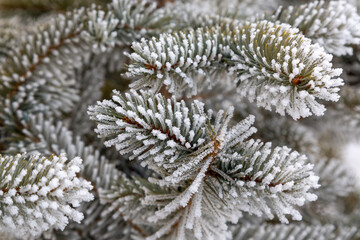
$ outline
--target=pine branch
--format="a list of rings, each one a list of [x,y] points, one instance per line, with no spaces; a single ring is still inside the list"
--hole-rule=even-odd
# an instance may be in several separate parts
[[[183,90],[186,88],[192,88],[192,94],[196,94],[198,90],[203,86],[197,86],[197,82],[193,80],[195,74],[207,75],[206,71],[216,70],[215,66],[220,63],[223,57],[223,42],[226,36],[221,33],[220,29],[201,29],[195,30],[191,30],[186,32],[182,32],[170,34],[163,34],[157,39],[153,38],[149,41],[143,40],[138,43],[133,43],[132,47],[135,53],[128,55],[133,63],[128,68],[127,76],[143,76],[143,78],[129,86],[136,88],[150,86],[154,86],[155,91],[159,90],[162,84],[167,85],[171,93],[175,93]],[[205,84],[211,84],[210,80],[206,80]]]
[[[100,102],[95,106],[89,107],[89,114],[91,119],[95,120],[98,124],[96,130],[100,137],[105,137],[107,141],[105,143],[106,147],[115,146],[119,150],[121,154],[131,153],[130,159],[138,158],[146,164],[153,164],[157,165],[165,162],[170,164],[182,155],[191,152],[199,147],[204,142],[206,137],[205,127],[206,113],[205,115],[203,104],[199,102],[194,102],[189,110],[184,101],[180,102],[176,102],[175,98],[170,99],[166,99],[160,94],[153,96],[149,93],[141,90],[139,94],[133,90],[123,98],[119,92],[114,91],[113,101],[106,100]]]
[[[49,116],[59,116],[72,111],[75,103],[79,101],[78,95],[77,81],[74,68],[80,66],[91,52],[97,49],[103,50],[104,46],[112,46],[114,34],[113,30],[118,20],[111,17],[111,13],[106,14],[101,10],[90,9],[86,10],[82,8],[51,19],[45,26],[41,26],[28,35],[24,35],[19,42],[19,46],[11,51],[13,57],[4,62],[0,68],[0,94],[0,98],[2,107],[0,113],[0,125],[10,134],[21,132],[25,127],[22,122],[30,114],[40,112]]]
[[[114,0],[110,6],[109,4],[109,11],[113,13],[115,18],[119,20],[116,30],[119,39],[117,43],[120,45],[125,45],[129,46],[133,41],[137,41],[144,37],[158,36],[161,33],[169,31],[176,26],[172,17],[173,13],[168,11],[165,9],[158,6],[157,1],[147,0],[136,1],[132,0]]]
[[[286,25],[275,25],[266,21],[254,23],[248,22],[232,31],[225,31],[233,28],[226,26],[221,28],[201,29],[194,31],[175,33],[171,35],[160,35],[159,40],[143,41],[139,43],[134,43],[132,47],[135,52],[129,55],[133,63],[129,66],[127,76],[140,76],[144,77],[131,85],[135,88],[152,85],[156,92],[163,83],[169,87],[170,92],[178,92],[190,87],[194,88],[192,94],[196,93],[198,87],[193,76],[200,73],[209,77],[209,70],[224,70],[228,66],[233,65],[230,70],[238,75],[236,82],[240,96],[245,96],[251,101],[269,110],[274,107],[276,111],[282,115],[286,112],[295,119],[312,115],[322,115],[325,110],[324,106],[315,100],[322,99],[329,101],[337,101],[339,97],[337,93],[342,83],[342,79],[335,78],[341,73],[341,69],[333,69],[330,61],[332,56],[327,54],[316,45],[312,45],[310,40],[299,34],[297,30]],[[228,60],[219,64],[224,55]]]
[[[75,102],[78,101],[73,70],[81,62],[81,58],[95,51],[103,51],[114,46],[115,43],[124,44],[122,30],[133,35],[135,30],[140,32],[135,39],[146,34],[155,34],[155,32],[142,30],[148,26],[159,27],[157,21],[163,20],[161,10],[155,10],[155,5],[145,1],[140,5],[134,0],[128,1],[114,0],[112,5],[105,11],[93,8],[87,9],[82,8],[53,18],[45,26],[41,26],[30,35],[22,37],[19,47],[14,49],[11,53],[12,57],[0,67],[0,91],[4,109],[8,109],[14,113],[18,110],[26,111],[30,113],[41,112],[58,116],[64,113],[68,113]],[[139,26],[133,26],[134,22]]]
[[[338,1],[316,1],[294,7],[292,6],[285,8],[279,8],[275,14],[268,18],[274,21],[282,23],[287,23],[299,29],[301,33],[308,37],[325,48],[327,52],[331,53],[337,56],[346,55],[350,55],[354,52],[351,45],[356,45],[360,43],[360,31],[358,27],[360,23],[360,17],[356,10],[356,7],[343,0]]]
[[[290,214],[294,220],[301,220],[301,215],[292,205],[302,206],[305,201],[315,201],[317,196],[307,191],[311,188],[316,188],[320,186],[317,183],[318,179],[311,171],[313,166],[305,163],[306,157],[299,154],[286,147],[271,149],[269,144],[264,144],[258,141],[251,140],[238,146],[234,149],[237,154],[229,152],[223,156],[224,160],[219,162],[218,168],[222,172],[220,176],[220,186],[227,189],[229,193],[227,197],[238,199],[238,207],[253,214],[260,215],[264,214],[273,219],[273,210],[281,222],[289,223],[284,214]]]
[[[312,45],[310,40],[299,35],[297,30],[289,27],[288,25],[274,25],[268,22],[261,22],[259,23],[249,23],[245,24],[244,28],[239,30],[233,39],[232,54],[235,65],[232,70],[238,74],[237,83],[239,92],[241,96],[245,96],[252,102],[269,110],[274,107],[276,111],[282,115],[286,112],[295,119],[302,117],[306,117],[314,114],[318,116],[324,114],[325,106],[315,100],[319,99],[323,99],[327,101],[337,101],[339,98],[338,92],[343,80],[339,78],[333,78],[340,75],[342,69],[333,69],[330,61],[333,57],[327,54],[320,48],[316,45]]]
[[[67,75],[76,63],[76,57],[80,51],[83,51],[80,35],[83,30],[82,20],[86,10],[80,9],[66,15],[60,15],[51,21],[48,25],[41,27],[34,33],[23,37],[18,47],[12,53],[13,57],[7,61],[1,66],[0,75],[2,79],[0,89],[2,99],[7,98],[6,107],[15,111],[19,109],[34,112],[48,110],[49,113],[59,114],[58,111],[65,112],[70,109],[72,102],[76,101],[77,91],[71,87],[76,83],[74,79],[67,79]],[[62,69],[55,65],[58,64],[64,64]]]
[[[8,57],[10,53],[12,48],[15,47],[18,40],[20,34],[26,33],[30,29],[23,26],[23,22],[19,17],[15,16],[16,17],[1,18],[0,27],[0,60],[0,64]]]
[[[111,49],[114,47],[117,35],[116,31],[114,30],[118,27],[119,21],[118,19],[114,18],[112,11],[105,11],[100,10],[92,9],[89,10],[87,15],[88,19],[86,27],[86,31],[83,32],[83,35],[87,37],[87,38],[92,44],[92,50],[103,52],[110,48]]]
[[[289,214],[296,220],[301,220],[301,215],[292,205],[303,205],[305,201],[314,201],[317,197],[308,190],[318,187],[318,178],[314,176],[311,165],[305,163],[306,158],[286,147],[271,149],[269,144],[264,144],[259,141],[245,140],[257,130],[251,127],[255,119],[251,116],[229,129],[228,125],[232,115],[232,109],[226,112],[220,111],[213,120],[210,112],[204,116],[203,127],[207,131],[202,145],[190,145],[187,149],[177,142],[165,131],[181,132],[185,143],[187,134],[183,134],[184,129],[190,130],[194,124],[182,124],[180,112],[187,108],[174,101],[166,100],[159,94],[152,97],[143,92],[130,91],[125,100],[120,94],[115,92],[113,100],[100,102],[95,106],[89,108],[89,114],[98,124],[97,130],[101,137],[109,138],[107,146],[117,145],[122,154],[133,152],[132,158],[146,159],[148,165],[158,176],[149,178],[150,183],[165,188],[179,189],[175,192],[165,194],[160,191],[148,194],[145,190],[138,196],[144,200],[133,201],[134,197],[128,198],[122,195],[130,188],[123,185],[116,185],[111,192],[105,192],[104,199],[118,198],[115,205],[121,213],[133,217],[141,205],[152,206],[157,210],[148,217],[140,213],[140,222],[161,224],[157,231],[147,239],[155,239],[165,236],[179,237],[189,234],[197,239],[216,237],[223,239],[230,235],[225,225],[229,221],[236,222],[243,211],[258,215],[264,214],[272,219],[275,213],[282,222],[288,222],[285,215]],[[196,119],[199,111],[187,111],[182,116],[188,116],[191,123]],[[177,124],[179,130],[166,128]],[[162,127],[154,132],[156,124]],[[196,103],[191,106],[199,106],[203,107],[201,103]],[[211,231],[208,226],[212,226],[217,230]],[[132,187],[131,191],[140,188]],[[129,207],[132,203],[136,207]]]
[[[69,219],[79,222],[83,219],[83,214],[72,208],[71,206],[78,207],[81,202],[85,202],[93,200],[93,195],[88,192],[92,188],[89,182],[75,176],[80,170],[82,160],[79,158],[75,158],[69,162],[65,155],[60,155],[60,157],[52,156],[48,159],[39,155],[28,156],[19,154],[15,156],[0,156],[1,164],[1,199],[0,204],[2,216],[1,217],[1,229],[7,231],[15,231],[18,236],[29,233],[33,235],[38,235],[52,227],[63,230],[68,223]]]
[[[64,230],[68,233],[71,233],[83,238],[89,238],[106,239],[106,236],[121,236],[124,223],[122,219],[113,219],[113,212],[109,211],[105,211],[106,206],[100,204],[99,195],[99,189],[107,189],[111,186],[111,182],[117,180],[120,172],[116,168],[115,163],[110,162],[110,160],[101,155],[100,152],[91,146],[87,146],[81,139],[70,131],[60,122],[53,124],[51,119],[45,119],[42,115],[35,116],[31,116],[24,130],[20,141],[12,141],[12,145],[8,148],[8,152],[40,152],[45,155],[66,153],[69,158],[80,156],[84,161],[79,175],[91,183],[95,200],[89,203],[84,203],[77,209],[84,213],[85,217],[82,224],[71,224]],[[35,138],[39,140],[36,142],[32,141]],[[111,232],[108,228],[114,229]]]
[[[357,229],[357,212],[358,198],[352,176],[343,162],[333,160],[340,157],[339,134],[353,136],[357,133],[359,97],[346,93],[338,108],[332,103],[330,114],[320,122],[313,118],[302,120],[300,125],[292,120],[325,113],[325,101],[338,101],[342,79],[338,78],[342,70],[333,68],[331,53],[339,56],[352,53],[353,44],[360,44],[360,33],[357,28],[360,18],[354,7],[344,1],[321,1],[275,10],[274,0],[267,1],[249,0],[179,1],[164,5],[154,0],[109,0],[90,7],[72,10],[63,14],[44,16],[30,32],[28,27],[9,30],[8,23],[0,24],[0,151],[9,154],[28,152],[33,155],[0,156],[0,233],[12,231],[24,239],[148,239],[215,239],[224,240],[235,239],[356,239]],[[0,6],[29,9],[31,16],[65,10],[79,4],[90,4],[93,0],[79,2],[38,0],[13,0],[0,0]],[[126,91],[128,82],[134,80],[131,88],[147,88],[152,91],[132,90],[125,94],[115,91],[111,100],[104,100],[91,107],[85,106],[109,95],[109,78],[113,79],[130,60],[125,77],[117,78],[116,88]],[[243,17],[269,9],[271,13],[255,20],[247,21]],[[256,126],[262,130],[256,135],[253,112],[260,121]],[[307,154],[311,159],[328,159],[313,162],[291,148]],[[88,132],[95,124],[99,140]],[[306,224],[279,225],[303,219]],[[235,112],[228,102],[239,100]],[[134,41],[131,54],[122,52]],[[68,223],[70,219],[79,220],[83,217],[82,224]],[[83,120],[85,107],[91,119]],[[268,141],[289,147],[273,147]],[[357,61],[354,56],[341,66]],[[290,115],[293,119],[280,117],[276,113]],[[274,112],[258,109],[255,105]],[[94,194],[94,201],[88,202]]]
[[[218,223],[219,223],[218,217],[222,220],[231,214],[231,212],[221,199],[218,198],[211,189],[205,185],[199,189],[199,193],[196,193],[192,201],[188,204],[171,215],[167,219],[154,222],[149,220],[159,207],[162,207],[169,203],[179,194],[177,188],[161,187],[155,183],[150,183],[144,179],[136,178],[132,179],[122,178],[119,182],[115,183],[110,189],[101,192],[101,197],[103,201],[110,204],[109,211],[116,209],[120,216],[124,217],[127,221],[131,220],[135,225],[138,232],[147,239],[181,239],[187,236],[194,239],[194,230],[198,240],[200,233],[203,238],[211,238],[216,236],[220,239],[231,236],[230,232],[226,231],[226,226],[223,222],[220,230]],[[200,216],[196,216],[196,212],[200,209],[197,208],[208,209]],[[214,205],[223,206],[218,209],[214,209]],[[195,229],[188,227],[195,223]],[[238,212],[238,218],[242,213]]]
[[[171,21],[172,13],[167,11],[162,8],[158,8],[156,1],[150,0],[113,0],[109,7],[109,11],[113,13],[115,18],[118,19],[119,22],[115,30],[118,38],[117,45],[130,45],[131,42],[140,40],[143,37],[148,37],[156,35],[169,30],[173,27],[175,27],[174,21]]]

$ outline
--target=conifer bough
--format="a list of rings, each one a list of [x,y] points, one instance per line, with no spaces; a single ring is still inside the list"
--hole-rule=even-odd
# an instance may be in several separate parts
[[[63,230],[70,220],[80,222],[83,218],[83,214],[72,207],[79,207],[81,202],[93,200],[93,195],[89,192],[92,188],[89,182],[76,176],[80,169],[82,161],[80,158],[75,158],[70,161],[63,155],[46,158],[39,155],[33,155],[19,154],[15,156],[0,155],[0,205],[1,209],[0,222],[0,230],[5,232],[9,231],[18,236],[29,234],[36,236],[49,229],[54,228]]]
[[[11,8],[0,12],[0,151],[9,154],[25,152],[30,154],[0,155],[0,236],[28,239],[97,239],[101,240],[156,239],[281,239],[354,239],[360,226],[353,202],[358,201],[352,175],[338,152],[339,146],[324,138],[322,128],[330,128],[338,134],[353,136],[358,132],[347,125],[347,121],[330,103],[328,116],[296,122],[292,120],[324,113],[323,101],[337,101],[339,88],[343,83],[339,76],[342,70],[333,68],[331,55],[344,56],[359,48],[360,40],[359,28],[360,17],[355,8],[345,1],[316,1],[292,7],[286,6],[276,11],[275,0],[269,2],[246,0],[203,1],[199,0],[160,4],[153,0],[113,0],[106,3],[95,0],[86,0],[83,7],[62,13],[78,4],[64,0],[48,8],[49,0],[6,0],[0,0],[0,6]],[[32,29],[23,19],[28,13],[23,10],[10,33],[5,19],[15,6],[26,9],[42,6],[38,14],[49,13],[44,19],[32,11]],[[127,82],[117,74],[128,59],[122,52],[130,50],[131,43],[133,51],[127,54],[131,61],[126,75],[135,81],[129,93],[114,92],[111,100],[100,101],[110,87],[127,89]],[[256,20],[244,20],[243,16],[261,12],[265,7],[269,13]],[[84,120],[84,108],[95,122],[98,139],[92,132],[92,122]],[[354,65],[354,60],[335,58],[342,66]],[[354,117],[351,126],[358,126],[359,118]],[[239,100],[235,108],[228,106],[234,100]],[[358,102],[351,102],[349,108],[356,109]],[[353,81],[347,88],[357,90]],[[61,10],[61,14],[52,15],[54,9]],[[269,141],[290,146],[274,146]],[[254,104],[275,112],[260,110]],[[175,96],[169,97],[165,87]],[[289,114],[293,119],[277,115]],[[153,91],[136,90],[144,87]],[[305,224],[296,222],[303,219]]]
[[[328,101],[337,101],[339,97],[337,93],[342,84],[342,79],[336,78],[342,73],[341,69],[333,69],[331,63],[332,55],[325,53],[323,48],[316,44],[311,44],[311,40],[299,34],[297,29],[285,24],[279,25],[266,21],[252,23],[247,22],[230,31],[231,27],[227,26],[161,35],[158,39],[144,40],[131,46],[135,52],[129,55],[132,61],[128,68],[127,76],[141,76],[143,77],[132,85],[136,88],[155,85],[155,92],[164,84],[168,86],[170,91],[176,93],[187,88],[193,88],[191,93],[195,95],[198,87],[196,75],[204,75],[209,77],[215,70],[229,69],[231,73],[235,73],[234,82],[238,88],[240,96],[245,96],[251,101],[255,102],[260,106],[270,109],[274,107],[276,111],[283,115],[287,113],[295,119],[312,115],[322,115],[326,108],[316,100],[321,99]]]
[[[314,114],[318,116],[324,113],[325,107],[316,100],[321,99],[328,101],[338,101],[339,97],[337,93],[340,89],[338,87],[343,85],[342,79],[337,78],[341,73],[343,69],[333,69],[331,63],[332,55],[326,53],[323,48],[316,44],[311,44],[311,40],[298,34],[297,29],[284,24],[278,25],[266,21],[258,23],[246,23],[243,27],[236,30],[230,48],[232,49],[231,58],[235,63],[235,66],[231,69],[238,75],[237,80],[238,90],[241,95],[248,97],[248,99],[269,110],[274,106],[276,111],[283,115],[287,113],[295,119],[302,117],[306,117]]]
[[[156,239],[170,233],[171,228],[176,228],[174,235],[180,239],[192,230],[196,239],[213,238],[225,239],[229,234],[225,226],[228,221],[237,221],[242,211],[273,218],[274,214],[283,222],[288,223],[286,215],[291,215],[294,220],[301,220],[301,215],[292,205],[302,206],[305,201],[314,201],[317,197],[308,190],[318,187],[318,179],[312,171],[313,166],[305,162],[306,158],[286,147],[278,147],[272,150],[270,142],[265,144],[260,141],[247,140],[256,130],[252,125],[255,117],[250,116],[229,129],[229,123],[233,115],[233,107],[226,111],[220,110],[214,119],[212,110],[204,111],[204,103],[194,102],[189,110],[184,101],[178,102],[174,99],[166,99],[160,94],[152,96],[150,92],[132,90],[125,98],[120,93],[114,92],[113,101],[105,100],[89,108],[90,117],[98,123],[96,130],[100,137],[105,137],[107,146],[115,145],[121,154],[131,153],[131,158],[139,159],[157,174],[148,179],[151,184],[145,185],[148,189],[138,186],[140,180],[131,181],[123,178],[109,190],[102,192],[102,198],[112,203],[111,209],[120,209],[125,218],[134,218],[138,221],[150,226],[154,223],[162,225],[147,239]],[[210,225],[217,229],[216,234],[208,230],[205,226]],[[146,215],[136,214],[144,211],[144,205],[148,207]]]
[[[346,55],[351,55],[353,51],[352,45],[360,44],[360,30],[359,25],[360,21],[360,17],[353,5],[350,4],[346,1],[340,0],[338,1],[316,1],[298,6],[290,6],[286,8],[280,7],[278,10],[270,19],[276,22],[287,23],[294,27],[298,28],[300,32],[325,48],[326,51],[337,56]]]

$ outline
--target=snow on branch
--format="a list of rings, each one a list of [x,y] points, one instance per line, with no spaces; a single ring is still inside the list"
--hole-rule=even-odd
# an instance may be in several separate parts
[[[360,42],[360,17],[355,8],[345,1],[318,1],[278,10],[253,21],[244,20],[247,15],[277,8],[272,0],[265,3],[259,0],[179,1],[167,4],[154,0],[113,0],[45,17],[33,28],[10,29],[24,23],[16,20],[2,24],[0,42],[0,150],[9,155],[0,155],[0,232],[14,232],[22,238],[32,235],[36,238],[46,231],[45,238],[104,239],[232,239],[304,239],[352,238],[358,228],[338,228],[334,225],[316,225],[327,215],[343,224],[356,220],[356,214],[343,214],[355,210],[355,205],[344,208],[334,204],[343,197],[357,198],[351,193],[356,191],[352,175],[341,162],[330,158],[326,161],[309,162],[305,156],[285,146],[273,146],[268,140],[291,146],[309,155],[321,156],[324,142],[307,141],[308,135],[292,127],[293,121],[313,115],[319,116],[325,113],[325,101],[337,101],[343,81],[339,76],[343,70],[332,67],[332,54],[339,56],[351,54]],[[104,100],[86,108],[95,98],[108,95],[109,87],[125,89],[128,81],[115,82],[125,63],[128,67],[125,76],[134,81],[129,92],[123,94],[115,90],[111,100]],[[94,122],[99,139],[88,133],[90,125],[83,121],[83,107]],[[255,135],[254,116],[245,117],[250,111],[262,120],[263,132]],[[316,130],[322,124],[308,118],[305,131]],[[245,98],[250,101],[240,102],[235,113],[233,107],[221,108],[229,105],[229,100]],[[293,117],[277,119],[278,115],[257,109],[254,105]],[[26,8],[36,5],[35,1],[15,0]],[[356,110],[357,106],[345,96],[343,105]],[[312,220],[314,207],[326,213]],[[77,3],[66,0],[62,6],[74,7]],[[289,223],[303,219],[311,225]],[[39,0],[39,6],[50,4],[50,0]],[[245,225],[255,215],[257,224]],[[204,105],[199,99],[204,99],[217,113]],[[123,53],[123,49],[129,49],[131,43],[133,52]],[[166,91],[175,95],[168,98],[163,95]],[[41,10],[38,14],[50,11],[51,7]],[[319,197],[320,203],[308,204]],[[240,220],[239,229],[232,226]],[[339,116],[334,107],[332,116]]]
[[[313,165],[306,163],[306,157],[286,147],[277,147],[271,150],[271,144],[253,140],[251,140],[238,144],[233,148],[220,155],[217,164],[217,169],[214,169],[214,173],[218,173],[220,187],[224,189],[224,198],[234,199],[239,209],[260,216],[264,214],[271,219],[276,215],[282,223],[289,223],[285,215],[291,215],[293,220],[302,220],[300,213],[293,206],[302,206],[307,201],[313,201],[318,198],[308,190],[319,187],[318,182],[319,178],[313,174]]]
[[[83,214],[72,207],[79,207],[81,202],[87,202],[93,200],[93,195],[89,192],[92,188],[91,184],[87,181],[76,176],[80,169],[82,161],[80,158],[75,158],[69,161],[65,155],[61,155],[58,157],[53,155],[48,158],[36,155],[19,154],[15,156],[0,156],[0,196],[1,194],[0,203],[1,208],[0,225],[1,230],[14,232],[19,236],[29,233],[32,235],[38,235],[52,227],[63,230],[70,220],[80,222],[83,218]]]
[[[296,119],[313,115],[322,115],[326,108],[316,100],[337,101],[339,88],[343,84],[342,79],[336,77],[341,74],[341,69],[334,69],[331,64],[332,56],[328,54],[318,44],[311,44],[311,40],[298,33],[297,29],[285,24],[277,25],[267,21],[247,22],[234,28],[228,25],[206,29],[201,28],[195,31],[176,32],[172,34],[162,34],[158,39],[144,40],[133,44],[134,53],[128,55],[133,63],[129,65],[127,75],[142,77],[131,85],[135,88],[147,86],[152,86],[157,92],[163,83],[168,86],[170,92],[178,92],[187,88],[192,88],[192,94],[196,94],[198,87],[195,76],[199,74],[209,78],[211,73],[229,68],[230,72],[237,74],[235,81],[240,96],[245,96],[251,101],[269,110],[274,107],[276,111],[282,115],[286,113]],[[206,83],[210,86],[213,80],[209,79]]]
[[[173,13],[162,8],[158,8],[156,1],[150,0],[112,0],[112,2],[109,6],[109,10],[119,22],[115,30],[117,34],[118,41],[116,42],[120,45],[130,45],[132,41],[137,41],[144,37],[148,37],[156,35],[169,30],[175,26],[175,22],[171,21]]]
[[[22,152],[27,152],[31,154],[39,152],[44,156],[49,156],[53,154],[59,155],[66,152],[66,156],[71,159],[79,156],[84,160],[78,175],[90,182],[93,187],[92,192],[95,197],[94,201],[83,203],[76,209],[84,213],[84,220],[82,224],[70,223],[64,231],[78,234],[85,238],[99,238],[105,234],[118,236],[122,233],[119,227],[123,223],[123,219],[113,220],[113,212],[106,211],[107,207],[101,204],[99,198],[99,189],[109,189],[112,182],[119,178],[120,172],[115,166],[115,163],[112,162],[99,152],[94,146],[88,145],[71,131],[61,122],[53,123],[53,119],[46,119],[43,115],[29,116],[28,121],[23,124],[27,127],[22,130],[22,136],[13,136],[11,144],[7,150],[7,153]],[[108,230],[108,226],[113,226],[113,231]],[[97,221],[92,221],[92,219],[97,219]],[[14,139],[18,139],[16,142]]]
[[[325,48],[326,51],[337,56],[352,54],[353,50],[352,45],[360,44],[360,31],[359,27],[360,21],[360,17],[357,11],[356,7],[343,0],[337,1],[316,1],[297,6],[292,6],[285,8],[279,8],[275,14],[268,19],[270,19],[276,22],[287,23],[299,29],[301,33],[308,37]]]
[[[138,40],[143,36],[161,33],[160,24],[168,25],[168,18],[164,11],[156,9],[156,5],[153,1],[143,0],[140,5],[137,0],[114,0],[107,10],[98,7],[82,8],[56,15],[43,25],[38,26],[32,33],[22,35],[17,45],[8,53],[13,55],[0,65],[0,100],[4,102],[2,107],[12,111],[21,110],[31,113],[42,112],[48,115],[59,115],[70,112],[75,102],[79,100],[74,73],[74,67],[79,66],[84,58],[93,52],[104,51],[117,45],[125,45],[134,40]],[[145,28],[153,28],[153,30],[146,31]]]
[[[52,18],[46,25],[38,27],[33,33],[22,35],[17,47],[14,48],[11,53],[12,57],[7,59],[0,67],[0,86],[1,100],[6,99],[6,107],[10,109],[19,109],[26,110],[30,112],[43,111],[48,113],[61,114],[58,112],[66,112],[71,110],[71,104],[77,100],[77,91],[73,87],[75,84],[75,80],[68,76],[72,69],[79,61],[79,53],[84,51],[83,47],[87,45],[81,40],[81,34],[83,30],[83,19],[85,15],[85,9],[80,9]],[[61,69],[56,65],[62,65]]]
[[[20,35],[25,33],[30,30],[28,26],[24,26],[20,17],[16,16],[11,17],[7,18],[2,18],[0,24],[0,63],[4,61],[9,55],[11,53],[11,49],[16,46],[18,40]]]
[[[336,77],[341,74],[342,69],[336,69],[332,68],[332,55],[325,53],[324,49],[318,45],[311,44],[311,40],[299,34],[297,29],[293,28],[286,24],[277,25],[267,21],[263,21],[258,23],[253,23],[247,22],[243,27],[238,29],[234,35],[231,47],[232,51],[232,60],[236,63],[232,70],[238,74],[237,80],[238,90],[241,96],[244,96],[256,104],[269,110],[274,107],[276,111],[282,115],[286,112],[295,119],[302,117],[307,117],[313,114],[318,116],[324,114],[325,106],[316,100],[321,99],[328,101],[337,101],[340,96],[336,93],[340,90],[339,86],[343,85],[342,79]]]
[[[93,43],[93,49],[98,49],[102,52],[105,52],[109,48],[114,47],[116,41],[117,33],[115,30],[118,25],[119,21],[118,19],[114,18],[112,12],[107,12],[100,10],[92,9],[88,11],[88,16],[87,27],[86,25],[87,31],[83,31],[83,35],[88,37],[91,43]]]
[[[192,88],[192,94],[196,94],[200,87],[194,79],[194,75],[204,75],[206,78],[209,70],[217,68],[215,66],[222,60],[223,56],[222,50],[223,46],[222,42],[226,36],[222,35],[220,29],[211,29],[211,30],[199,28],[199,29],[160,35],[158,39],[154,38],[150,40],[141,39],[141,42],[134,42],[132,46],[134,52],[128,55],[132,61],[128,68],[127,76],[138,76],[142,78],[131,85],[131,87],[136,88],[151,86],[157,91],[163,84],[167,85],[171,93],[175,93],[186,88]],[[206,82],[211,84],[210,79]]]
[[[151,93],[144,91],[137,92],[133,90],[124,97],[119,93],[115,91],[111,101],[106,99],[94,106],[89,107],[89,116],[98,123],[96,130],[100,137],[105,137],[107,141],[105,143],[106,147],[115,146],[119,150],[121,154],[132,153],[130,159],[137,158],[146,162],[144,163],[154,162],[160,164],[167,163],[171,163],[182,155],[198,148],[206,139],[205,125],[206,117],[203,104],[199,102],[194,102],[189,109],[186,105],[184,101],[178,102],[174,98],[170,99],[166,99],[160,94],[152,95]]]
[[[147,239],[156,239],[169,234],[174,237],[185,236],[189,231],[198,239],[216,237],[223,239],[230,235],[225,224],[229,221],[236,222],[243,211],[272,218],[276,215],[282,222],[288,223],[286,215],[292,216],[293,220],[301,220],[301,216],[294,206],[301,206],[306,201],[314,201],[317,197],[309,191],[318,187],[318,179],[312,171],[313,165],[306,163],[306,157],[286,147],[271,148],[271,144],[251,139],[247,140],[256,130],[253,126],[254,118],[252,115],[230,128],[229,124],[233,116],[233,107],[226,111],[220,110],[213,119],[211,110],[204,114],[202,102],[192,103],[190,112],[182,102],[177,102],[173,99],[165,100],[160,93],[153,97],[144,91],[137,92],[133,90],[124,98],[116,91],[112,101],[104,101],[95,106],[89,108],[90,117],[98,123],[97,132],[108,139],[107,146],[116,145],[123,154],[132,151],[132,158],[142,159],[146,158],[150,167],[156,174],[148,179],[154,191],[144,191],[139,181],[130,182],[137,187],[129,187],[129,182],[111,187],[111,191],[105,191],[103,198],[108,201],[113,197],[120,198],[114,206],[126,217],[140,219],[145,225],[160,224],[159,228]],[[197,130],[199,126],[206,131],[201,131],[202,145],[192,141],[194,134],[188,130],[193,129]],[[136,215],[137,210],[145,205],[153,209],[150,215]],[[218,230],[209,232],[209,224]],[[200,123],[196,120],[204,117]],[[138,199],[136,205],[134,197]],[[187,148],[186,143],[190,144]]]

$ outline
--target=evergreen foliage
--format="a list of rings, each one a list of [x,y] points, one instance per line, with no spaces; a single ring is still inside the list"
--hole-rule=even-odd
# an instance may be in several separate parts
[[[115,145],[121,154],[131,153],[130,159],[135,158],[142,161],[142,165],[148,165],[158,176],[149,179],[152,184],[145,191],[140,184],[143,180],[120,182],[103,196],[115,203],[117,207],[128,219],[140,212],[139,217],[151,222],[156,222],[172,217],[152,236],[161,237],[169,232],[175,225],[178,229],[176,237],[187,236],[187,229],[193,230],[196,238],[216,238],[225,239],[231,234],[225,231],[227,221],[237,221],[237,216],[243,211],[260,216],[263,214],[270,218],[274,217],[273,211],[282,222],[288,222],[284,214],[290,214],[294,220],[301,220],[300,213],[291,205],[303,205],[305,200],[314,201],[317,197],[307,191],[313,188],[318,188],[317,179],[312,172],[312,165],[305,164],[306,158],[286,147],[271,149],[271,144],[253,140],[245,140],[257,130],[251,127],[255,117],[250,116],[229,129],[228,124],[233,115],[231,107],[228,111],[220,110],[212,122],[212,111],[204,112],[204,105],[200,102],[194,102],[190,109],[183,102],[176,102],[175,98],[166,100],[159,94],[153,95],[143,91],[139,93],[132,91],[124,97],[115,91],[112,101],[105,100],[96,106],[90,108],[90,117],[99,123],[96,129],[100,136],[108,139],[104,144],[109,147]],[[142,214],[143,204],[157,210],[149,216]],[[210,231],[207,226],[210,222],[219,232]],[[217,204],[221,205],[224,213],[213,207]],[[177,186],[181,186],[181,191],[173,191]],[[134,202],[134,198],[139,198],[138,203]],[[173,214],[178,215],[174,220]],[[166,189],[160,187],[171,187]]]
[[[169,86],[169,92],[178,92],[187,87],[192,89],[192,94],[196,94],[199,87],[194,78],[194,74],[210,75],[203,70],[209,71],[218,69],[223,64],[223,68],[230,67],[230,71],[237,74],[235,82],[241,96],[246,96],[251,101],[255,101],[258,105],[270,110],[273,105],[282,116],[286,112],[295,119],[312,115],[322,115],[325,110],[324,106],[316,101],[316,98],[333,101],[337,101],[339,97],[337,93],[342,83],[342,79],[334,77],[341,75],[341,69],[333,69],[331,62],[332,56],[325,53],[323,49],[311,44],[310,39],[305,38],[298,34],[298,30],[287,25],[278,25],[265,21],[254,23],[247,22],[229,32],[217,28],[204,30],[203,29],[171,35],[161,35],[159,40],[154,39],[133,44],[132,48],[135,52],[129,56],[133,62],[129,67],[128,76],[145,75],[133,87],[137,88],[141,86],[153,85],[157,92],[160,88],[162,83]],[[200,82],[204,85],[209,86],[209,79]]]
[[[88,192],[93,187],[86,180],[77,178],[76,175],[80,170],[81,158],[75,158],[68,162],[64,154],[59,157],[52,156],[48,159],[37,155],[28,156],[19,154],[15,156],[1,156],[1,203],[1,229],[13,232],[19,236],[29,233],[35,236],[51,227],[53,227],[63,230],[68,223],[69,219],[79,222],[83,219],[83,214],[70,207],[78,207],[82,201],[93,201],[93,196]]]
[[[105,0],[57,1],[41,0],[0,0],[0,239],[102,240],[141,239],[153,240],[252,239],[360,239],[360,198],[356,171],[350,167],[348,146],[356,144],[360,130],[359,70],[360,18],[357,1],[209,0]]]
[[[360,43],[360,32],[357,24],[360,20],[355,8],[350,4],[343,0],[338,1],[316,1],[298,6],[294,7],[291,6],[284,9],[280,8],[271,18],[273,21],[277,21],[283,23],[287,23],[294,27],[298,28],[301,33],[323,46],[327,52],[338,56],[352,54],[353,50],[350,45],[355,45]]]

